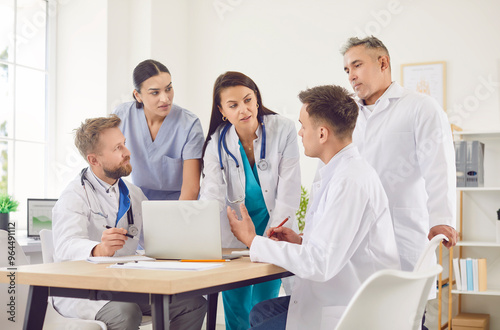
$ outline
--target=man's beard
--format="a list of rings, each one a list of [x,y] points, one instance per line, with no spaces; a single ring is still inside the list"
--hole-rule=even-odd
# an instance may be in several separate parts
[[[132,169],[132,168],[131,164],[127,164],[125,165],[120,165],[115,168],[111,169],[110,169],[103,167],[104,174],[109,178],[117,180],[122,177],[127,176],[131,173]],[[128,162],[129,159],[124,160]]]

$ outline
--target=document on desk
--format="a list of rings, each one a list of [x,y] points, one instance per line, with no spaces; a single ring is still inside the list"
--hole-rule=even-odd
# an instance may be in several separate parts
[[[87,260],[88,262],[100,264],[101,263],[122,263],[140,261],[153,261],[156,259],[142,255],[132,255],[132,256],[110,257],[88,257]]]
[[[118,263],[109,266],[109,268],[141,269],[156,270],[170,270],[193,271],[198,271],[207,270],[215,268],[222,267],[224,263],[204,262],[187,262],[171,261],[159,262],[141,261],[136,262]]]

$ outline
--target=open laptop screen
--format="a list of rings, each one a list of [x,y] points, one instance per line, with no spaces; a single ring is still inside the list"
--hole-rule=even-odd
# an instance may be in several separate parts
[[[52,229],[52,210],[54,206],[58,199],[27,199],[27,237],[39,238],[39,234],[40,230],[45,229]]]

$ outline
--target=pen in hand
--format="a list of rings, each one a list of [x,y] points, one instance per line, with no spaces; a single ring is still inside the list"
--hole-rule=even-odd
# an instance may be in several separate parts
[[[289,216],[283,220],[276,228],[282,227],[289,219],[290,218]],[[269,236],[270,237],[271,237],[275,234],[274,230],[272,230]]]
[[[135,239],[135,237],[127,233],[125,234],[124,235],[130,238]],[[112,227],[108,225],[103,225],[103,227],[105,227],[107,229],[115,228],[117,227]]]

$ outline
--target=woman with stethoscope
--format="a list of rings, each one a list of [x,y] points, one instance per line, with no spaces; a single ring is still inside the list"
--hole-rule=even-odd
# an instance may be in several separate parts
[[[295,126],[292,121],[277,114],[263,106],[260,92],[253,80],[240,72],[226,72],[217,78],[214,86],[212,111],[209,131],[203,148],[203,176],[200,199],[214,199],[220,202],[222,236],[222,246],[228,248],[240,248],[245,246],[232,235],[227,218],[226,207],[229,206],[238,212],[240,203],[245,203],[259,235],[264,235],[268,228],[278,226],[285,218],[291,217],[285,226],[297,229],[295,214],[299,206],[300,196],[300,182],[299,153]],[[226,329],[245,329],[249,328],[248,315],[253,305],[263,300],[278,296],[281,281],[278,280],[222,292],[226,322]]]

